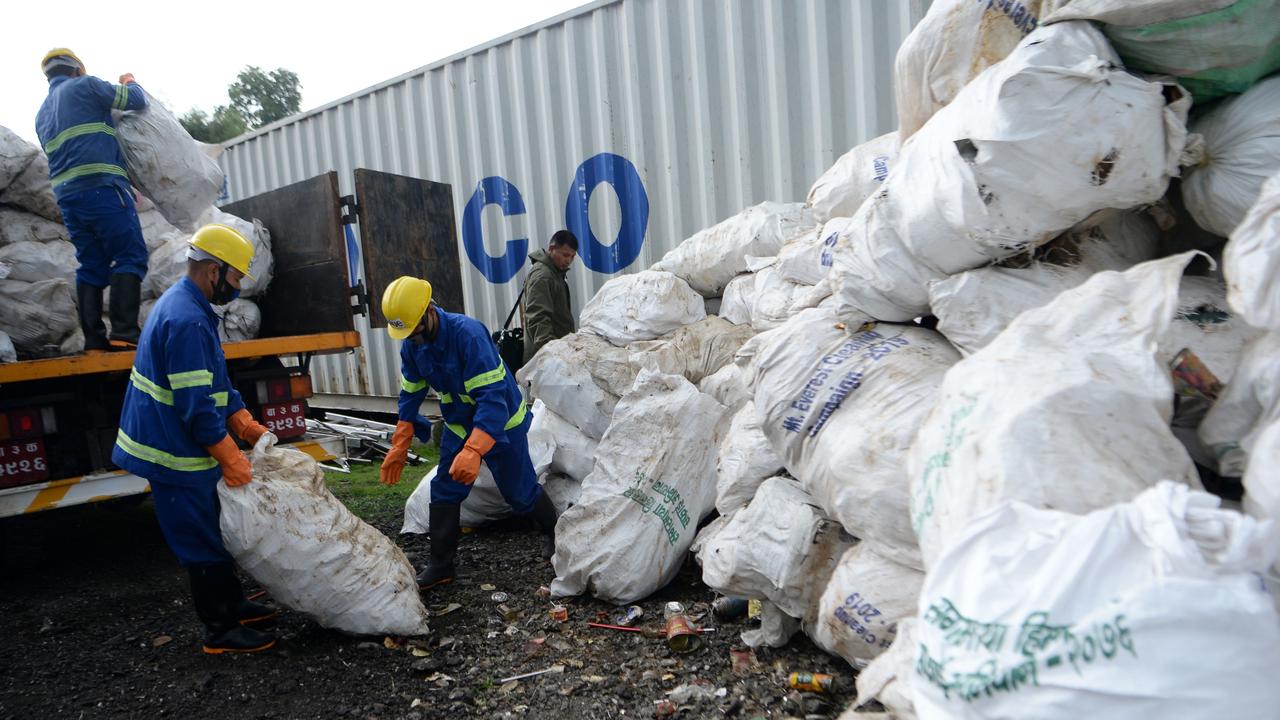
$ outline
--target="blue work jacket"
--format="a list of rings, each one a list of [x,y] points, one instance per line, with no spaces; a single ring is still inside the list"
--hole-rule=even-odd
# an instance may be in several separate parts
[[[154,483],[193,486],[217,482],[221,475],[218,464],[204,448],[217,444],[227,435],[227,417],[245,407],[240,395],[231,385],[217,331],[218,316],[199,288],[186,276],[160,297],[143,328],[123,405],[118,436],[111,459],[120,467]]]
[[[478,321],[465,315],[445,312],[436,307],[439,323],[436,339],[419,345],[408,339],[401,341],[402,388],[399,398],[399,420],[416,423],[419,437],[426,431],[418,412],[429,386],[439,392],[442,416],[451,434],[465,440],[473,427],[479,427],[500,443],[505,442],[507,431],[526,430],[527,406],[518,385],[499,355],[486,327]]]
[[[59,76],[49,80],[49,93],[36,116],[36,132],[48,158],[51,184],[57,198],[96,187],[113,186],[129,193],[129,181],[125,162],[117,140],[112,110],[139,110],[147,106],[147,97],[138,84],[116,85],[92,76],[71,77]]]

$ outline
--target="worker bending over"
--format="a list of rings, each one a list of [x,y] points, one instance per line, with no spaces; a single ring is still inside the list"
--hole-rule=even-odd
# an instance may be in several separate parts
[[[445,312],[431,301],[432,289],[428,281],[403,275],[391,283],[383,293],[382,308],[391,338],[401,341],[402,389],[399,396],[399,420],[392,438],[392,447],[381,467],[381,482],[390,485],[399,482],[414,434],[426,441],[430,436],[430,424],[417,412],[430,386],[439,393],[441,410],[447,429],[441,443],[439,469],[430,487],[430,555],[427,567],[417,576],[422,589],[446,583],[454,579],[456,550],[460,532],[460,506],[477,478],[482,460],[487,464],[504,499],[517,514],[529,514],[544,534],[542,556],[548,560],[554,551],[554,529],[558,517],[550,499],[539,484],[528,452],[527,433],[532,420],[521,392],[483,324],[464,315]]]
[[[246,600],[220,532],[219,478],[235,489],[252,481],[251,466],[231,434],[251,445],[273,446],[276,438],[250,416],[238,392],[231,386],[220,342],[213,304],[223,305],[236,298],[254,253],[251,243],[234,228],[217,224],[201,227],[189,241],[187,275],[162,295],[155,305],[142,332],[125,397],[113,459],[118,466],[150,481],[158,523],[171,549],[189,573],[194,609],[206,628],[204,653],[257,652],[274,646],[275,636],[247,626],[276,617],[272,608]]]
[[[146,273],[148,257],[124,161],[117,139],[111,111],[139,110],[147,106],[147,97],[130,73],[121,76],[119,86],[86,74],[82,61],[67,48],[57,48],[44,55],[41,67],[49,82],[49,92],[36,117],[36,132],[48,158],[51,184],[80,265],[76,272],[77,306],[87,352],[132,349],[138,341],[141,282]],[[109,342],[103,322],[103,291],[109,284],[111,335]]]

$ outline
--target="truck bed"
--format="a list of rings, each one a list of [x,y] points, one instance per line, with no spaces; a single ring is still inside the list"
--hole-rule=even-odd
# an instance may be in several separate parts
[[[133,366],[134,352],[105,352],[93,355],[78,355],[0,364],[0,384],[24,381],[124,371]],[[257,339],[223,344],[224,356],[229,360],[255,357],[342,352],[360,346],[360,336],[355,330]]]

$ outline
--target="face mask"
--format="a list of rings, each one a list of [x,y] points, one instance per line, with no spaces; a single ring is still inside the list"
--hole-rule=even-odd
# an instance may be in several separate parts
[[[236,299],[240,296],[240,289],[233,286],[226,280],[229,269],[229,265],[223,264],[218,279],[213,288],[213,296],[210,301],[212,305],[224,305],[229,303]]]

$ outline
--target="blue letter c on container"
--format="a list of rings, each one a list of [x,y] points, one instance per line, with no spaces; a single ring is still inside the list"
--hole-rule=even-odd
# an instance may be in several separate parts
[[[566,227],[579,239],[582,246],[579,254],[586,266],[592,271],[611,274],[624,269],[636,260],[643,245],[649,212],[649,201],[638,171],[625,157],[609,153],[601,153],[584,161],[578,168],[566,201],[565,216]],[[609,183],[617,194],[621,210],[621,225],[617,236],[609,246],[603,245],[591,230],[588,210],[591,193],[601,181]]]
[[[490,282],[497,284],[505,283],[517,274],[523,264],[528,251],[528,238],[517,238],[506,242],[506,253],[499,257],[492,257],[485,251],[481,219],[483,207],[491,204],[500,206],[504,216],[521,215],[526,212],[524,202],[517,187],[500,176],[490,176],[482,179],[465,206],[462,219],[463,245],[469,260]]]

